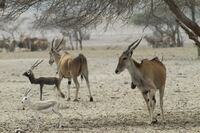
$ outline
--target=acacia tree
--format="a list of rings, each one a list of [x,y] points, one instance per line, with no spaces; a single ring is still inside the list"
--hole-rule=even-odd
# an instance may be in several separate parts
[[[189,8],[191,15],[191,17],[192,21],[196,23],[197,17],[197,11],[199,14],[200,10],[198,10],[198,8],[196,7],[198,7],[200,3],[197,2],[197,0],[188,0],[187,3],[186,2],[188,8]],[[198,57],[200,57],[200,49],[198,46]]]
[[[164,0],[165,2],[169,7],[169,8],[173,13],[176,16],[177,20],[177,21],[180,25],[186,32],[188,34],[189,38],[193,40],[198,47],[200,47],[200,42],[198,38],[200,37],[200,26],[195,22],[184,14],[176,4],[174,0]],[[199,4],[198,1],[197,4]]]
[[[152,7],[147,7],[150,13],[149,16],[143,9],[142,11],[131,18],[131,22],[132,22],[137,25],[141,25],[144,26],[148,24],[148,26],[153,32],[151,35],[145,36],[145,38],[150,45],[155,48],[158,47],[179,47],[183,46],[183,43],[178,24],[176,22],[174,17],[173,17],[171,12],[167,10],[167,6],[162,3],[155,3],[157,4]],[[151,9],[152,11],[152,12],[150,11]]]
[[[88,26],[92,24],[96,24],[100,23],[106,19],[109,23],[112,20],[121,19],[127,21],[131,17],[135,10],[136,6],[143,8],[147,6],[150,6],[158,0],[153,1],[145,0],[51,0],[53,1],[45,0],[11,0],[13,1],[6,0],[5,7],[5,14],[6,14],[4,19],[11,19],[15,18],[24,12],[31,8],[36,9],[41,12],[38,21],[40,25],[44,24],[48,26],[56,25],[60,27],[64,26],[65,27],[74,27],[72,26],[81,27]],[[200,47],[200,43],[199,39],[200,35],[200,26],[195,22],[184,14],[184,12],[178,7],[179,1],[171,0],[159,0],[164,2],[169,8],[169,10],[173,13],[176,18],[178,23],[186,32],[189,36],[189,38],[196,42],[194,43]],[[199,4],[199,2],[196,3]]]

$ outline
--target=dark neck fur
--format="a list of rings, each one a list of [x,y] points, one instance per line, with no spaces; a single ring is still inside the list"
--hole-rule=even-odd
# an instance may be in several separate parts
[[[34,76],[34,74],[33,74],[28,77],[32,85],[33,84],[38,84],[37,80]]]

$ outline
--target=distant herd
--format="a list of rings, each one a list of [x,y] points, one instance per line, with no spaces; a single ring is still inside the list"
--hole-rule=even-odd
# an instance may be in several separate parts
[[[60,119],[59,120],[59,127],[62,127],[63,117],[59,110],[60,104],[58,100],[42,100],[43,86],[46,85],[53,85],[57,90],[56,96],[64,98],[66,97],[59,87],[63,78],[67,78],[68,82],[67,86],[68,92],[67,100],[69,101],[71,100],[70,93],[70,87],[72,80],[75,84],[76,90],[74,101],[76,102],[79,101],[78,95],[79,91],[80,85],[77,79],[80,75],[82,79],[85,79],[87,85],[89,96],[89,101],[91,102],[94,100],[90,89],[89,74],[88,68],[87,59],[83,54],[79,54],[77,57],[73,57],[69,52],[63,51],[61,46],[59,45],[63,42],[63,38],[58,45],[54,47],[54,40],[52,41],[51,48],[49,52],[50,59],[49,60],[49,64],[51,65],[55,62],[57,66],[56,73],[58,73],[59,77],[38,77],[37,79],[33,73],[34,68],[38,66],[44,60],[39,60],[34,63],[29,70],[28,70],[22,74],[28,78],[32,84],[40,84],[40,100],[36,101],[31,101],[29,93],[32,89],[27,89],[23,98],[22,103],[37,113],[35,115],[37,122],[37,129],[39,129],[38,112],[52,112],[58,115]],[[147,108],[149,112],[150,120],[150,124],[157,123],[157,120],[153,113],[155,108],[156,103],[156,99],[155,95],[157,90],[159,91],[160,95],[160,105],[162,118],[162,122],[164,122],[163,101],[164,92],[165,88],[166,76],[166,69],[164,64],[156,57],[151,60],[144,59],[139,63],[132,59],[132,55],[137,46],[139,45],[142,40],[142,38],[133,42],[126,50],[122,52],[121,56],[119,57],[118,64],[115,71],[116,75],[122,73],[126,68],[131,76],[131,88],[134,89],[136,87],[140,90],[145,101],[147,105]]]

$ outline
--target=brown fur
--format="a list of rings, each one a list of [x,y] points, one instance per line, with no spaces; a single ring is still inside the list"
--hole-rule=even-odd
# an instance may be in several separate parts
[[[53,62],[56,62],[57,66],[58,74],[59,72],[60,82],[63,78],[67,78],[68,80],[68,100],[70,100],[70,88],[71,80],[72,78],[76,86],[76,90],[75,101],[78,101],[78,93],[80,85],[79,84],[77,77],[81,75],[82,79],[84,77],[86,81],[87,86],[89,91],[90,99],[90,101],[94,101],[93,100],[90,89],[89,80],[88,68],[87,61],[86,57],[82,54],[78,54],[80,55],[76,57],[73,57],[70,53],[66,52],[62,52],[62,54],[60,54],[58,50],[53,48],[53,41],[52,43],[52,47],[50,53],[49,51],[50,57],[49,64],[53,64]],[[58,49],[58,46],[57,47]]]
[[[157,57],[150,60],[146,59],[142,60],[141,64],[140,64],[135,61],[134,62],[134,63],[139,70],[142,74],[145,79],[151,79],[155,85],[156,87],[156,89],[160,89],[164,84],[165,86],[166,76],[166,69],[163,63],[158,60]]]
[[[128,70],[132,81],[131,86],[133,89],[136,85],[140,90],[147,105],[150,116],[150,121],[152,122],[157,122],[157,120],[155,121],[153,119],[153,112],[155,108],[156,101],[155,96],[156,90],[159,90],[160,96],[160,104],[162,116],[162,120],[164,120],[163,107],[163,99],[165,86],[166,78],[166,69],[164,64],[156,57],[151,60],[145,59],[142,60],[141,63],[136,62],[135,60],[131,58],[134,49],[138,46],[142,39],[142,38],[138,41],[136,41],[129,46],[127,50],[123,52],[119,59],[117,67],[115,71],[116,75],[120,73],[126,69]],[[136,46],[134,44],[137,42]]]
[[[87,60],[84,55],[80,54],[80,55],[74,58],[69,54],[65,53],[67,54],[62,55],[58,65],[59,67],[59,72],[64,78],[68,78],[77,77],[81,75],[81,74],[85,72],[82,71],[88,71],[87,64]]]

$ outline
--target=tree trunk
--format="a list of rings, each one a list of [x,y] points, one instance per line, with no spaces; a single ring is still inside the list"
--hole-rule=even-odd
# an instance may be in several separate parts
[[[73,49],[74,51],[73,41],[72,40],[72,36],[69,32],[69,39],[72,51]]]
[[[175,3],[174,0],[164,0],[167,5],[168,5],[170,9],[180,21],[193,31],[196,35],[200,36],[200,26],[196,23],[191,20],[184,14],[183,13]]]
[[[78,50],[78,35],[77,30],[72,31],[74,32],[74,36],[76,44],[76,50]]]
[[[193,22],[196,22],[196,13],[195,4],[195,0],[191,0],[189,1],[190,3],[190,7],[192,19]],[[200,48],[198,47],[197,46],[198,58],[200,58]]]
[[[76,40],[76,50],[78,50],[78,40]]]
[[[78,40],[79,38],[79,42],[80,48],[82,50],[83,49],[82,42],[82,34],[80,29],[78,32],[79,36]]]
[[[185,30],[189,37],[191,39],[196,42],[196,44],[199,48],[200,46],[200,42],[199,42],[197,37],[194,37],[196,36],[200,37],[200,26],[195,22],[190,19],[181,11],[177,5],[176,5],[174,0],[164,0],[164,1],[169,7],[169,8],[177,18],[180,22],[179,23],[184,30]],[[195,36],[194,35],[195,33]]]
[[[172,43],[174,46],[172,47],[177,47],[178,43],[177,45],[176,38],[176,28],[175,30],[173,25],[172,27],[172,31],[171,35],[172,33],[171,39]]]
[[[0,0],[0,8],[3,9],[5,8],[5,4],[6,0]]]
[[[183,43],[181,39],[180,33],[179,26],[177,23],[175,29],[176,27],[176,36],[177,34],[176,38],[177,46],[179,47],[183,47]]]

